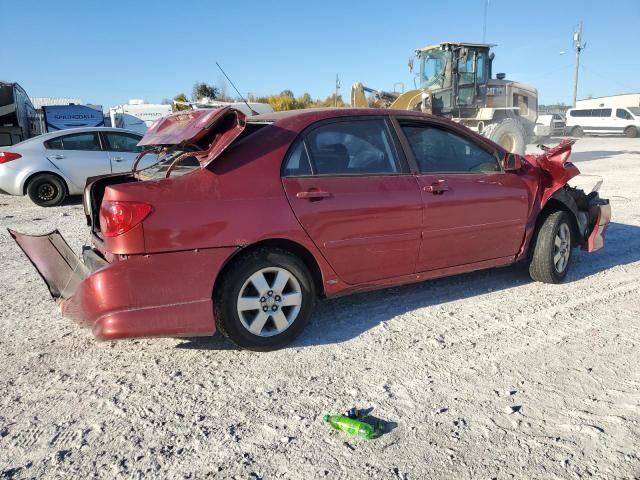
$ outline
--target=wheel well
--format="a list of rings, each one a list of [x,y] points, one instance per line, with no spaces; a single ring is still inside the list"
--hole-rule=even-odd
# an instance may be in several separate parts
[[[573,211],[564,203],[554,198],[550,198],[539,214],[536,224],[535,237],[547,217],[552,213],[558,211],[563,211],[567,213],[571,219],[572,237],[574,245],[575,246],[579,245],[578,239],[580,238],[580,232],[579,232],[577,220]]]
[[[53,172],[46,171],[44,172],[39,172],[31,174],[25,181],[23,187],[23,195],[27,195],[27,189],[30,182],[36,177],[42,175],[50,175],[58,178],[62,183],[65,189],[65,195],[68,195],[69,191],[69,187],[68,187],[67,183],[63,177]]]
[[[321,271],[313,255],[304,247],[298,243],[285,239],[270,239],[261,241],[239,249],[231,256],[227,260],[218,274],[213,287],[214,293],[218,285],[218,281],[233,265],[237,259],[246,254],[259,248],[277,248],[288,252],[302,260],[309,270],[311,274],[319,296],[324,296],[324,291]]]

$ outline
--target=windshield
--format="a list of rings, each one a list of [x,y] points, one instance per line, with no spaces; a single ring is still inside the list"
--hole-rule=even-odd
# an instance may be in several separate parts
[[[433,50],[420,56],[421,62],[420,76],[421,88],[425,89],[444,88],[447,84],[446,79],[450,65],[451,53],[440,50]]]
[[[640,117],[640,107],[627,107],[627,108],[634,116],[639,117]]]

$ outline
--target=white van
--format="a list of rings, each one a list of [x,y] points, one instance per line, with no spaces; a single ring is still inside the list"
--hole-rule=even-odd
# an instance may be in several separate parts
[[[566,132],[570,135],[579,137],[585,133],[606,134],[623,134],[627,137],[636,137],[640,132],[640,107],[610,107],[606,108],[575,108],[567,110],[566,123]]]

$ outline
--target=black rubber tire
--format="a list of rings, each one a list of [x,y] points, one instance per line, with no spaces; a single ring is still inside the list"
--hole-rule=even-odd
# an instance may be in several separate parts
[[[526,146],[526,134],[520,122],[514,118],[506,118],[497,123],[492,123],[486,126],[481,134],[513,153],[524,155]],[[511,146],[504,144],[508,141]]]
[[[302,260],[288,252],[277,248],[259,248],[242,254],[230,264],[216,284],[214,295],[214,310],[217,330],[237,346],[245,349],[257,351],[271,351],[282,347],[289,343],[299,335],[307,323],[311,315],[316,297],[316,288],[310,272]],[[282,333],[268,337],[262,337],[252,334],[242,325],[237,310],[237,299],[241,289],[247,279],[255,272],[267,267],[279,267],[288,270],[299,282],[302,294],[302,302],[300,312],[292,324]]]
[[[569,229],[570,240],[569,244],[572,246],[574,230],[572,221],[568,214],[563,211],[555,211],[548,215],[544,220],[532,240],[532,244],[530,248],[529,265],[529,273],[532,279],[539,282],[556,284],[562,282],[566,276],[570,268],[572,255],[572,248],[569,249],[569,255],[566,266],[562,272],[558,271],[553,260],[554,256],[554,243],[556,235],[562,224],[566,224]]]
[[[633,138],[637,137],[638,133],[638,132],[637,128],[633,126],[628,126],[624,131],[625,136],[628,138]]]
[[[574,127],[573,127],[571,131],[571,136],[576,137],[582,137],[584,136],[584,132],[582,128],[578,126]]]
[[[51,207],[60,205],[65,199],[67,195],[67,190],[64,181],[55,175],[47,174],[39,174],[31,179],[27,186],[26,192],[30,199],[37,205],[44,207]]]

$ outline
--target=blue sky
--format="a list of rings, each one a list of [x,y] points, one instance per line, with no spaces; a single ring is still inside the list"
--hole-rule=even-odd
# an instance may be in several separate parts
[[[138,97],[154,103],[182,92],[189,94],[195,81],[217,83],[222,79],[214,61],[219,61],[243,93],[268,94],[290,89],[298,96],[306,91],[322,99],[333,92],[336,73],[340,74],[343,98],[347,99],[350,85],[359,80],[371,87],[392,90],[394,82],[404,82],[407,89],[414,83],[406,65],[415,48],[441,41],[480,41],[485,0],[433,1],[424,0],[349,2],[344,0],[304,1],[237,0],[233,2],[156,0],[59,1],[2,1],[1,79],[19,82],[31,96],[81,97],[87,103],[102,104],[105,108]],[[580,0],[489,0],[486,41],[500,45],[495,50],[494,72],[506,72],[508,76],[538,88],[542,103],[571,102],[574,59],[571,35],[578,21],[582,20],[587,48],[583,51],[578,98],[640,91],[640,0],[611,0],[603,3]]]

